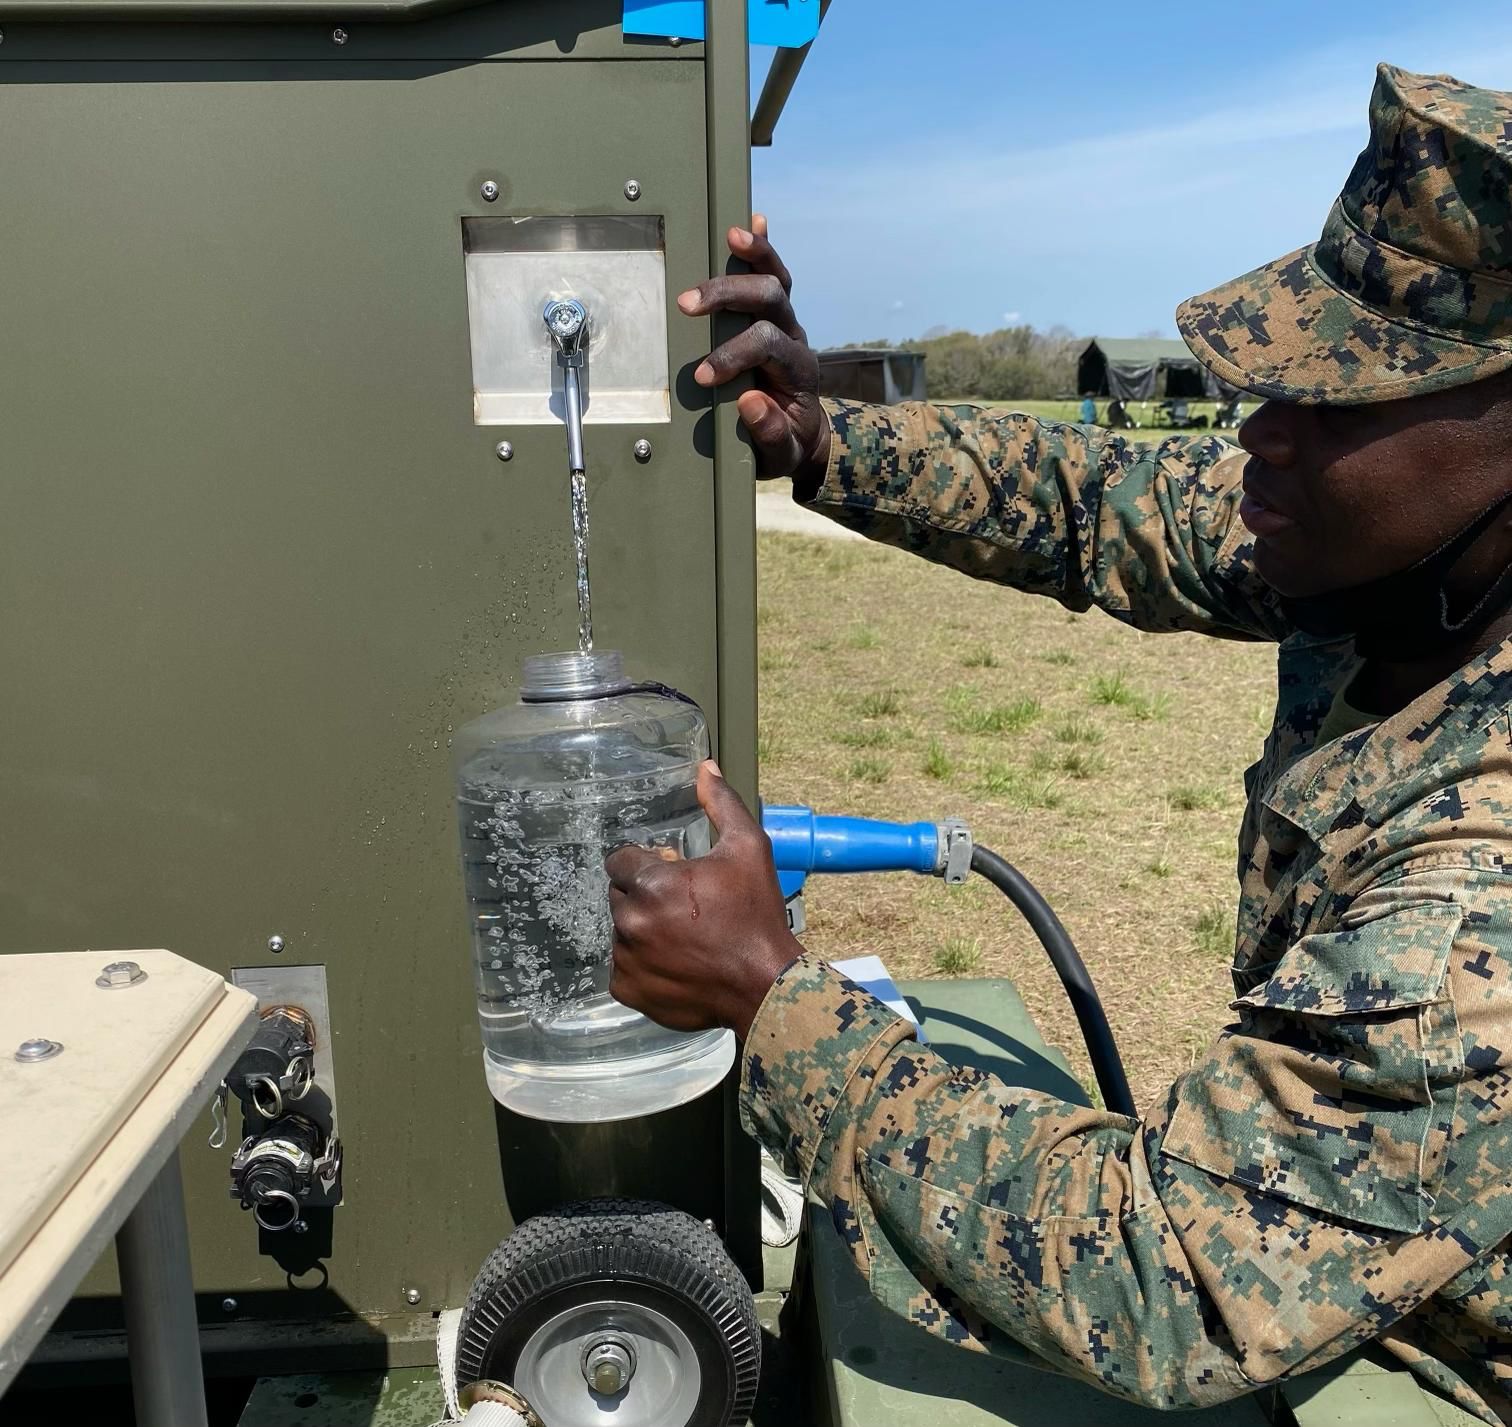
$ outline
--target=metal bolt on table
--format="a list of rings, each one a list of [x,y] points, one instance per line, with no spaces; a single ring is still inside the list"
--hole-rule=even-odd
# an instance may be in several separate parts
[[[137,985],[147,979],[147,974],[135,961],[120,961],[107,964],[96,978],[95,985],[105,989],[116,989]]]
[[[21,1042],[14,1053],[14,1060],[23,1063],[34,1063],[50,1059],[61,1053],[64,1047],[61,1043],[42,1037],[37,1037]]]

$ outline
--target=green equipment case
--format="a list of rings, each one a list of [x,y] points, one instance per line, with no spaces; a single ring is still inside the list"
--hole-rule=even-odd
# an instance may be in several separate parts
[[[294,1234],[261,1232],[227,1192],[238,1116],[222,1149],[194,1132],[182,1151],[203,1342],[211,1372],[433,1362],[434,1311],[461,1304],[482,1259],[517,1220],[563,1200],[613,1192],[659,1199],[713,1223],[748,1276],[760,1276],[754,1150],[736,1129],[729,1090],[640,1122],[552,1126],[497,1113],[481,1072],[452,804],[450,732],[503,699],[525,653],[573,647],[577,627],[562,421],[511,381],[507,321],[478,261],[525,251],[637,314],[620,373],[589,397],[587,444],[598,634],[639,672],[690,692],[708,712],[720,760],[749,797],[755,793],[754,525],[751,464],[729,406],[713,405],[688,377],[713,334],[677,313],[672,297],[725,262],[724,228],[750,214],[745,4],[712,6],[709,45],[626,37],[620,0],[373,3],[355,0],[12,0],[0,5],[0,388],[6,395],[0,487],[0,946],[9,951],[166,946],[313,1016],[318,1076],[344,1146],[339,1182]],[[120,1356],[111,1263],[102,1263],[36,1362],[73,1365]]]

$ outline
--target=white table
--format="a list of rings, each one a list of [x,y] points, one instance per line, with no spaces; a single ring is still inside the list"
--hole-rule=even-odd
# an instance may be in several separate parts
[[[104,1247],[115,1234],[138,1427],[204,1427],[205,1401],[177,1147],[257,1025],[257,1001],[216,974],[165,950],[0,955],[0,1145],[13,1169],[0,1178],[0,1395],[4,1392]],[[132,963],[139,974],[119,970],[98,984],[107,965]]]

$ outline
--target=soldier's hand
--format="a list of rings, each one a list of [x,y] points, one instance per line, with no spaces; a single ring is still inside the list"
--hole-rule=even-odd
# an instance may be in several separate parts
[[[614,930],[611,994],[619,1001],[676,1030],[730,1027],[742,1040],[773,981],[803,949],[788,930],[786,911],[766,835],[712,762],[704,762],[698,776],[698,799],[720,836],[717,846],[705,856],[684,860],[639,847],[621,847],[607,859]]]
[[[721,310],[749,314],[755,319],[750,327],[716,349],[694,371],[698,384],[712,388],[748,372],[755,373],[755,388],[741,394],[736,405],[756,449],[758,474],[763,478],[786,476],[817,483],[828,461],[830,430],[818,400],[818,363],[791,304],[791,275],[768,240],[765,215],[755,214],[751,232],[733,227],[727,235],[731,254],[749,264],[751,273],[717,276],[678,296],[678,305],[686,315],[702,317]]]

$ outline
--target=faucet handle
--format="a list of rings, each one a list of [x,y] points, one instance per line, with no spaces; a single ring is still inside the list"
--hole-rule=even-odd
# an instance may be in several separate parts
[[[576,299],[550,300],[543,311],[543,319],[557,349],[558,361],[564,366],[582,366],[584,354],[584,346],[589,330],[588,314],[584,305]]]

